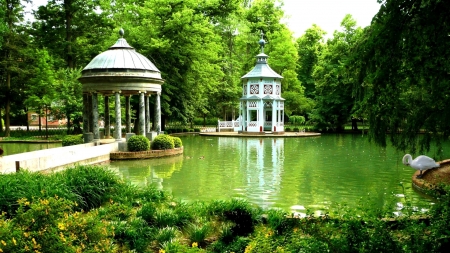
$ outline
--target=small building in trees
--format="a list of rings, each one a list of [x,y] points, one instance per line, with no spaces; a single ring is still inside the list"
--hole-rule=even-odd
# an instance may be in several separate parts
[[[269,56],[264,53],[265,40],[262,37],[259,42],[261,49],[261,53],[256,56],[257,61],[255,67],[245,75],[240,78],[243,80],[243,91],[240,104],[240,116],[239,131],[246,133],[264,133],[267,131],[276,134],[284,134],[284,100],[281,96],[281,81],[283,77],[270,68],[268,61]]]
[[[138,124],[133,126],[139,129],[138,134],[147,136],[151,139],[161,132],[161,114],[160,97],[164,80],[161,77],[161,73],[149,59],[135,51],[127,42],[123,37],[124,31],[120,29],[121,38],[112,46],[106,51],[96,56],[82,71],[82,76],[78,79],[83,85],[83,132],[85,136],[85,142],[89,142],[91,138],[95,141],[100,139],[99,129],[98,98],[98,94],[103,95],[105,115],[104,120],[105,136],[109,136],[110,123],[109,120],[109,97],[112,96],[115,100],[115,116],[114,137],[117,141],[121,141],[122,135],[121,96],[125,96],[126,132],[131,133],[130,97],[133,95],[139,95],[139,107]],[[149,101],[151,95],[155,100],[154,123],[150,130],[150,112]]]

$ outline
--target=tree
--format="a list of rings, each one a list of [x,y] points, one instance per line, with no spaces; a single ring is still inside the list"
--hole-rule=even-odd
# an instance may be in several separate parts
[[[409,150],[414,153],[418,148],[422,151],[430,148],[431,140],[435,140],[437,145],[450,136],[450,92],[449,88],[450,59],[450,41],[448,36],[450,32],[450,2],[446,1],[394,0],[388,0],[383,3],[379,11],[374,18],[366,37],[358,46],[355,60],[359,77],[356,81],[355,92],[360,93],[364,111],[367,115],[370,126],[369,134],[376,143],[385,146],[388,136],[394,146],[401,150]],[[419,131],[425,134],[419,136]]]
[[[313,76],[313,71],[318,62],[319,56],[323,48],[323,36],[327,33],[315,24],[313,26],[305,31],[305,34],[298,38],[297,41],[299,59],[298,64],[298,77],[301,83],[305,90],[305,96],[309,98],[314,98],[315,88],[315,84]]]
[[[314,70],[313,75],[316,86],[315,99],[317,103],[310,116],[312,121],[316,123],[316,126],[320,129],[330,129],[334,131],[338,131],[343,130],[344,124],[348,122],[353,112],[353,107],[355,99],[352,94],[354,74],[348,70],[349,61],[351,54],[351,49],[361,37],[362,33],[362,28],[356,28],[356,22],[350,15],[346,15],[341,23],[343,32],[335,31],[333,39],[327,41],[326,45],[319,57],[318,62]]]
[[[111,20],[106,17],[107,13],[101,11],[99,0],[91,0],[87,1],[79,0],[49,0],[46,5],[40,6],[36,12],[34,13],[36,20],[33,24],[33,36],[38,48],[46,47],[53,56],[59,58],[66,67],[74,68],[87,65],[91,59],[101,52],[104,47],[105,38],[111,35],[112,31],[112,25]]]
[[[37,109],[41,113],[44,109],[44,113],[47,123],[47,116],[51,108],[55,101],[56,94],[55,85],[55,79],[53,67],[53,61],[46,49],[37,50],[35,52],[35,61],[33,75],[29,82],[27,93],[28,93],[28,97],[25,101],[25,103],[29,108],[33,108]],[[41,123],[39,120],[39,130],[41,130]],[[46,127],[47,130],[47,124]]]
[[[55,85],[56,95],[55,102],[52,108],[55,114],[60,118],[67,117],[67,132],[69,135],[72,131],[72,124],[73,122],[74,132],[78,133],[81,132],[82,114],[83,107],[82,94],[82,85],[77,79],[81,76],[81,68],[74,69],[66,68],[61,68],[56,72],[55,79]]]
[[[14,92],[17,91],[12,85],[12,79],[20,74],[22,70],[19,66],[23,61],[24,55],[24,45],[26,42],[26,36],[21,31],[23,30],[19,23],[23,21],[23,6],[21,1],[17,0],[3,0],[5,4],[1,6],[4,16],[4,22],[0,25],[3,30],[2,37],[3,44],[1,49],[0,68],[1,73],[0,86],[1,91],[0,94],[0,101],[4,102],[0,106],[5,108],[5,136],[10,137],[10,123],[11,99]],[[5,29],[5,23],[6,25],[6,32]]]

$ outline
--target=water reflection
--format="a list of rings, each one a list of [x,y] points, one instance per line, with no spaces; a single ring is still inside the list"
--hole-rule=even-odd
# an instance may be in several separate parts
[[[397,203],[405,204],[406,199],[419,208],[429,208],[430,200],[413,191],[410,186],[411,178],[414,171],[401,163],[402,154],[390,147],[380,148],[369,142],[366,137],[359,135],[324,135],[319,137],[303,138],[243,138],[188,136],[182,137],[185,153],[181,156],[148,160],[111,162],[111,167],[137,185],[155,184],[160,188],[171,192],[177,198],[189,201],[201,200],[205,201],[235,197],[242,197],[264,208],[280,208],[304,215],[307,209],[319,213],[324,213],[330,210],[339,210],[341,205],[348,205],[351,209],[368,202],[378,208],[388,206],[394,210],[398,207]],[[398,186],[400,182],[404,182],[405,187]]]

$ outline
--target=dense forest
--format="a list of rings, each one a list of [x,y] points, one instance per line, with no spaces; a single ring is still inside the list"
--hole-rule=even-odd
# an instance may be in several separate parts
[[[370,26],[361,29],[350,15],[343,17],[340,29],[326,40],[324,30],[313,24],[297,39],[283,21],[282,0],[149,0],[145,1],[123,0],[50,0],[32,13],[32,21],[25,20],[25,1],[17,0],[0,0],[0,119],[0,132],[9,137],[10,125],[27,125],[26,112],[32,110],[43,114],[48,110],[61,113],[70,120],[69,130],[80,125],[82,114],[81,84],[77,80],[83,68],[98,54],[108,49],[118,38],[119,28],[125,29],[125,39],[140,53],[147,57],[157,66],[165,80],[161,101],[164,119],[190,123],[196,118],[231,119],[237,116],[242,86],[240,78],[254,66],[261,32],[268,43],[265,49],[271,67],[284,77],[282,84],[282,95],[286,100],[286,119],[294,115],[302,116],[319,131],[340,131],[351,120],[365,120],[369,125],[371,138],[383,146],[388,140],[401,149],[428,148],[432,139],[438,143],[450,136],[449,84],[450,60],[450,2],[441,0],[432,1],[418,0],[378,0],[381,5]],[[417,132],[424,132],[419,139]]]

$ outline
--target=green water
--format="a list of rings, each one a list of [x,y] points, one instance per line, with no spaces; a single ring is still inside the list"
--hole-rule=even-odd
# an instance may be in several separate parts
[[[177,198],[188,201],[226,199],[234,197],[241,197],[264,208],[280,208],[304,214],[308,210],[320,213],[338,210],[343,204],[353,208],[365,203],[370,203],[378,207],[387,207],[395,210],[409,202],[419,210],[428,209],[431,204],[431,200],[411,189],[411,177],[415,170],[403,165],[401,161],[404,154],[396,151],[390,147],[383,149],[368,141],[366,136],[345,134],[347,135],[323,135],[319,137],[297,138],[248,138],[187,136],[181,137],[184,147],[184,154],[180,156],[153,160],[123,161],[111,161],[110,167],[124,177],[141,186],[152,184],[170,192]],[[448,150],[444,150],[444,157],[449,157]],[[433,157],[433,150],[428,155]],[[405,190],[399,184],[403,183]]]
[[[62,145],[60,142],[56,143],[12,143],[0,142],[0,146],[4,151],[3,156],[16,154],[35,151],[44,149],[48,149],[52,148],[61,147]]]

